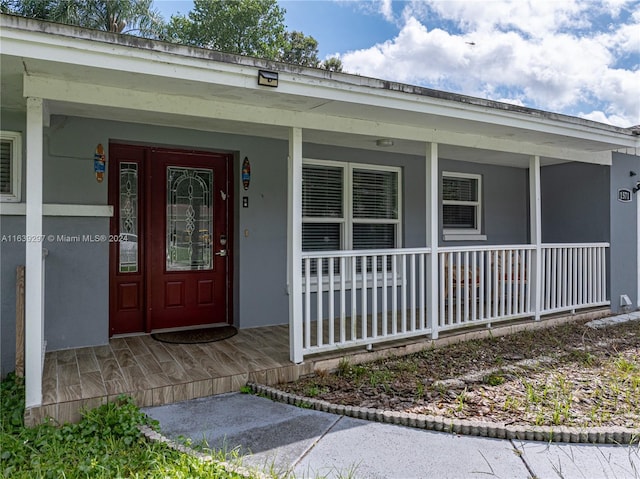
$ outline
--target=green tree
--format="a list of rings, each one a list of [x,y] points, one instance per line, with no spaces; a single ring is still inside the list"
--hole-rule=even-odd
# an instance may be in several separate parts
[[[269,59],[277,59],[285,44],[286,32],[284,24],[284,9],[279,7],[276,0],[195,0],[193,9],[186,15],[173,15],[166,28],[166,39],[176,43],[208,48],[220,51]]]
[[[297,31],[287,31],[284,22],[285,10],[278,5],[277,0],[194,0],[194,7],[187,15],[173,15],[167,26],[164,38],[172,42],[221,51],[296,64],[311,67],[318,67],[320,63],[318,57],[318,41]]]
[[[27,17],[107,31],[126,34],[134,34],[150,38],[157,38],[164,28],[164,22],[157,10],[153,8],[153,0],[2,0],[2,10],[11,13]]]
[[[318,57],[318,42],[312,36],[306,36],[301,32],[293,31],[285,33],[285,40],[281,51],[277,59],[284,62],[310,67],[318,67],[320,63]]]
[[[339,57],[334,56],[327,59],[322,62],[320,66],[322,68],[334,72],[343,72],[343,66],[342,62]]]

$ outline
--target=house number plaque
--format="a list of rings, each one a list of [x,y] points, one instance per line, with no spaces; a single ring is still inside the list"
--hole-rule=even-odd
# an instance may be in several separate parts
[[[627,189],[619,189],[618,192],[618,201],[623,202],[631,202],[632,200],[632,194],[631,190]]]

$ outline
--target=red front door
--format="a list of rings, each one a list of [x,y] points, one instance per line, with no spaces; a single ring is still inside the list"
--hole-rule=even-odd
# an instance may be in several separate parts
[[[229,322],[230,309],[230,281],[231,241],[229,223],[231,199],[231,156],[227,154],[170,150],[136,146],[110,144],[110,204],[114,205],[114,215],[111,225],[110,263],[110,335]]]

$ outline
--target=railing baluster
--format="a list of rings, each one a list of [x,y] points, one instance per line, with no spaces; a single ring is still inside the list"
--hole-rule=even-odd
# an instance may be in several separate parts
[[[419,257],[419,314],[419,330],[426,330],[426,303],[425,299],[426,291],[425,276],[426,278],[425,259],[425,254],[420,252]]]
[[[470,299],[469,295],[471,286],[470,283],[469,272],[470,274],[469,261],[469,252],[465,250],[464,255],[464,260],[463,267],[464,265],[463,280],[463,290],[461,295],[464,302],[464,309],[463,322],[467,322],[470,320],[469,315]]]
[[[544,295],[541,301],[541,308],[543,311],[549,309],[550,303],[550,278],[549,274],[550,268],[550,251],[546,248],[541,248],[542,259],[541,266],[543,271],[542,272],[541,284],[543,289],[541,294],[545,294]]]
[[[565,308],[568,304],[568,287],[567,289],[568,283],[568,252],[567,248],[562,248],[562,255],[563,259],[562,268],[562,275],[561,273],[562,281],[562,301],[561,306]]]
[[[505,312],[505,289],[506,284],[505,273],[505,250],[501,250],[500,253],[500,268],[501,266],[499,278],[500,284],[500,297],[499,302],[500,306],[499,310],[500,312],[500,316],[504,316]]]
[[[401,262],[401,321],[402,319],[401,330],[404,334],[407,330],[407,272],[406,255],[404,254],[400,256]]]
[[[448,301],[447,305],[448,313],[448,325],[453,325],[453,318],[454,304],[453,300],[454,296],[453,287],[454,286],[453,279],[454,275],[453,264],[453,253],[447,253],[448,271],[447,277],[448,289]]]
[[[595,252],[593,248],[589,248],[590,265],[589,284],[589,302],[591,305],[594,301],[595,293],[596,265]]]
[[[601,257],[601,286],[599,302],[604,302],[606,299],[606,256],[604,248],[600,247],[599,249]],[[640,238],[637,239],[640,241]]]
[[[492,266],[493,282],[493,313],[492,317],[494,318],[498,317],[499,313],[499,280],[500,272],[499,255],[499,251],[493,250],[493,262]]]
[[[461,268],[461,253],[456,251],[455,256],[455,296],[455,301],[456,305],[455,312],[455,323],[460,325],[461,321],[462,312],[461,311],[462,307],[461,288],[462,275]]]
[[[510,316],[512,313],[513,287],[513,251],[507,251],[507,274],[505,279],[507,282],[507,291],[505,299],[506,305],[506,315]]]
[[[493,281],[494,259],[494,255],[492,251],[486,251],[486,262],[485,266],[486,274],[486,305],[485,312],[486,310],[485,318],[489,319],[493,317]]]
[[[340,342],[343,343],[346,341],[346,270],[345,265],[346,261],[345,257],[340,257],[340,324]]]
[[[377,255],[373,255],[371,258],[372,270],[372,323],[371,336],[375,339],[378,335],[378,295],[377,262]]]
[[[479,256],[480,266],[479,264],[480,269],[478,274],[479,278],[479,320],[483,320],[486,316],[485,311],[487,301],[487,297],[485,293],[485,264],[486,252],[480,252]]]
[[[368,299],[367,286],[367,255],[361,257],[361,320],[362,338],[369,338],[368,329],[368,310],[367,303]]]
[[[397,334],[398,305],[398,283],[397,260],[397,255],[394,254],[392,257],[392,334],[395,335]]]
[[[416,274],[415,253],[408,256],[410,263],[410,286],[409,290],[410,298],[410,309],[411,315],[410,314],[411,321],[410,328],[411,332],[416,330],[416,290]]]
[[[318,346],[323,346],[323,295],[324,297],[323,288],[323,277],[322,273],[323,259],[319,257],[316,262],[317,272],[317,293],[316,297],[317,301],[316,305],[317,335],[316,342]]]
[[[519,274],[518,279],[519,293],[518,314],[526,314],[525,305],[525,293],[527,281],[527,278],[526,278],[528,266],[526,258],[527,250],[519,250]]]
[[[549,251],[550,257],[550,263],[551,265],[549,269],[550,285],[550,302],[549,309],[555,309],[556,305],[556,294],[555,281],[556,277],[555,273],[556,267],[556,259],[557,253],[555,249]]]
[[[520,250],[515,249],[512,253],[514,257],[513,262],[514,268],[513,287],[512,310],[513,314],[519,314],[522,312],[519,308],[519,298],[521,278],[521,263]]]
[[[382,256],[382,287],[381,285],[382,302],[381,306],[382,310],[382,335],[387,337],[388,324],[387,326],[388,318],[388,281],[387,258],[386,254]]]
[[[328,342],[331,346],[335,343],[334,330],[335,313],[334,286],[334,257],[329,257],[328,262],[329,283],[328,302],[329,311],[328,314]]]
[[[471,276],[470,280],[471,294],[471,316],[470,321],[477,321],[477,273],[477,252],[473,250],[471,257]]]
[[[310,258],[305,258],[305,290],[304,313],[304,348],[311,348],[311,298],[312,293],[311,290],[311,267],[310,269],[311,262]]]
[[[438,315],[438,326],[441,327],[445,325],[445,315],[446,311],[445,307],[447,291],[446,286],[445,265],[446,253],[438,253],[438,258],[437,258],[440,268],[438,281],[439,283],[438,293],[440,305]]]
[[[573,306],[574,303],[573,298],[573,273],[574,269],[573,258],[573,248],[567,248],[567,273],[566,277],[567,285],[567,306]]]
[[[584,285],[583,277],[584,273],[584,261],[583,248],[579,247],[578,250],[578,304],[583,304],[584,298],[584,293],[583,289]]]
[[[526,312],[531,314],[531,296],[532,286],[531,282],[532,278],[532,251],[527,249],[526,256],[526,267],[525,274],[527,287],[526,290]],[[536,274],[542,274],[539,270]],[[537,294],[541,294],[540,292]]]

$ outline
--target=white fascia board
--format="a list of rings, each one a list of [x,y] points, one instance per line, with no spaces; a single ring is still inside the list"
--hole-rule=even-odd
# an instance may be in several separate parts
[[[637,144],[637,139],[625,134],[576,119],[572,122],[546,117],[542,111],[538,116],[467,103],[358,84],[364,82],[382,84],[379,80],[356,77],[354,82],[340,81],[309,74],[310,70],[306,74],[280,71],[279,89],[268,94],[302,96],[317,99],[366,105],[403,111],[455,118],[556,135],[561,135],[620,146],[632,147]],[[190,56],[92,40],[15,29],[4,27],[2,33],[3,53],[13,55],[82,66],[94,65],[104,69],[134,73],[256,90],[265,90],[257,85],[256,72],[259,68],[264,68],[264,62],[256,59],[256,65],[249,65],[209,60]]]
[[[381,136],[414,141],[430,142],[528,155],[536,155],[564,160],[611,165],[611,152],[588,152],[505,139],[499,139],[478,135],[457,133],[397,124],[325,115],[319,113],[301,112],[225,102],[217,99],[207,99],[114,87],[29,75],[24,75],[24,95],[41,97],[50,100],[130,110],[137,110],[156,113],[254,123],[285,127],[295,127],[352,134]]]
[[[329,85],[327,80],[317,79],[293,86],[287,82],[287,77],[281,74],[279,85],[281,92],[332,101],[359,104],[414,113],[451,118],[506,127],[598,142],[606,144],[631,146],[638,143],[633,137],[617,131],[609,130],[607,124],[600,128],[595,124],[586,120],[576,119],[576,122],[569,122],[543,116],[545,112],[535,115],[516,112],[458,101],[437,98],[416,94],[404,93],[386,89],[366,87],[357,89],[348,85],[334,84]],[[550,112],[549,116],[556,116]]]

